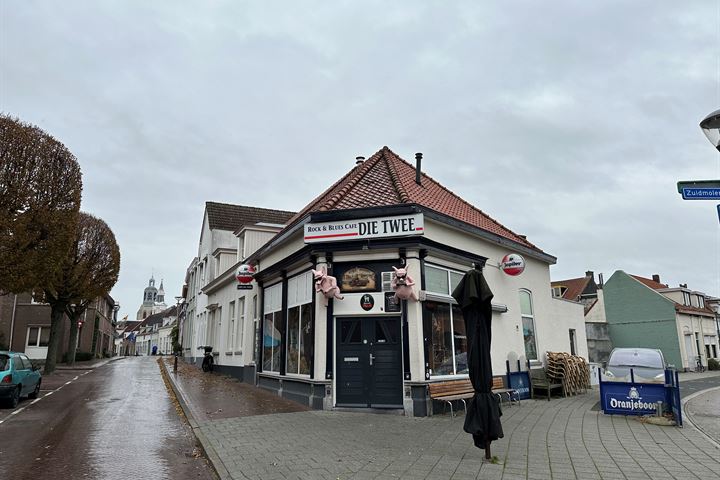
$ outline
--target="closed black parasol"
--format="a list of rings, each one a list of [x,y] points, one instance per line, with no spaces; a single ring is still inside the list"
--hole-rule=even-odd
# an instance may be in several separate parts
[[[500,420],[501,412],[497,397],[492,392],[492,366],[490,353],[491,343],[491,327],[492,315],[491,302],[493,295],[481,271],[477,269],[472,269],[466,273],[461,281],[452,293],[453,298],[457,301],[463,313],[468,341],[468,360],[469,376],[475,391],[474,397],[469,402],[463,430],[473,435],[474,445],[485,450],[486,458],[490,459],[490,442],[504,437]]]

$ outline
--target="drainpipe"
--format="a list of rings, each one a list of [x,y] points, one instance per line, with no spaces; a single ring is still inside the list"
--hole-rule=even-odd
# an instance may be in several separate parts
[[[14,332],[14,327],[16,315],[17,299],[17,294],[15,294],[14,298],[12,315],[11,320],[10,336],[9,341],[8,349],[11,351],[13,350],[12,347]]]

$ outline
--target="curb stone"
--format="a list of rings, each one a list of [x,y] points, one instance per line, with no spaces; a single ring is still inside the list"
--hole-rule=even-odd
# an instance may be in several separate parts
[[[199,425],[192,414],[185,398],[175,383],[174,377],[168,370],[167,366],[164,361],[159,361],[161,367],[187,419],[192,431],[201,447],[210,464],[214,469],[220,480],[234,480],[235,477],[231,476],[216,451],[202,431]],[[248,477],[242,476],[245,480]]]
[[[717,448],[720,449],[720,444],[712,437],[706,433],[700,425],[696,422],[691,414],[687,410],[687,405],[690,401],[696,397],[713,391],[720,390],[720,387],[714,387],[708,389],[702,390],[694,393],[685,398],[682,404],[682,413],[683,417],[690,425],[704,436],[710,442]]]

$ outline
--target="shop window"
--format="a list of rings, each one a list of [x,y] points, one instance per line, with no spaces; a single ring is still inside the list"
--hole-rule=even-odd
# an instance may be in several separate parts
[[[437,268],[429,266],[425,266],[425,273],[426,291],[446,295],[450,295],[449,285],[448,270]]]
[[[432,349],[429,361],[429,367],[433,376],[463,374],[468,373],[467,360],[467,339],[464,321],[461,310],[454,304],[430,301],[425,301],[426,314],[430,316],[431,336]]]
[[[521,317],[523,332],[524,345],[526,358],[529,360],[538,360],[537,346],[535,326],[533,310],[532,297],[530,292],[526,290],[520,290],[519,294],[520,300]]]
[[[313,339],[311,335],[312,329],[312,287],[313,279],[311,271],[288,279],[288,297],[287,330],[288,334],[287,349],[286,373],[291,374],[310,375],[311,352]]]
[[[269,372],[280,372],[280,359],[282,336],[280,331],[277,326],[282,317],[281,312],[281,303],[282,285],[278,284],[265,289],[264,296],[263,341],[262,339],[263,351],[263,370]]]
[[[462,312],[450,295],[463,277],[462,273],[436,266],[425,264],[425,282],[426,290],[432,297],[432,301],[424,301],[424,314],[429,322],[431,346],[428,361],[432,376],[467,374],[467,339]]]

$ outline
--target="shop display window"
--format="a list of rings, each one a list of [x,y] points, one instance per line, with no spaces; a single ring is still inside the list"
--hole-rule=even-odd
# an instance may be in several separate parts
[[[288,279],[287,341],[286,374],[309,375],[313,340],[312,335],[312,303],[313,281],[312,272],[307,272]]]
[[[425,272],[426,291],[433,296],[433,300],[424,301],[424,312],[426,323],[430,329],[430,339],[431,343],[428,361],[432,376],[468,374],[467,359],[467,337],[462,312],[450,294],[463,277],[461,273],[440,267],[425,265]]]
[[[278,329],[278,322],[282,319],[281,310],[281,305],[282,285],[278,284],[271,287],[266,288],[264,292],[264,310],[265,314],[263,318],[263,371],[280,373],[280,356],[282,345],[282,335],[280,329]]]

